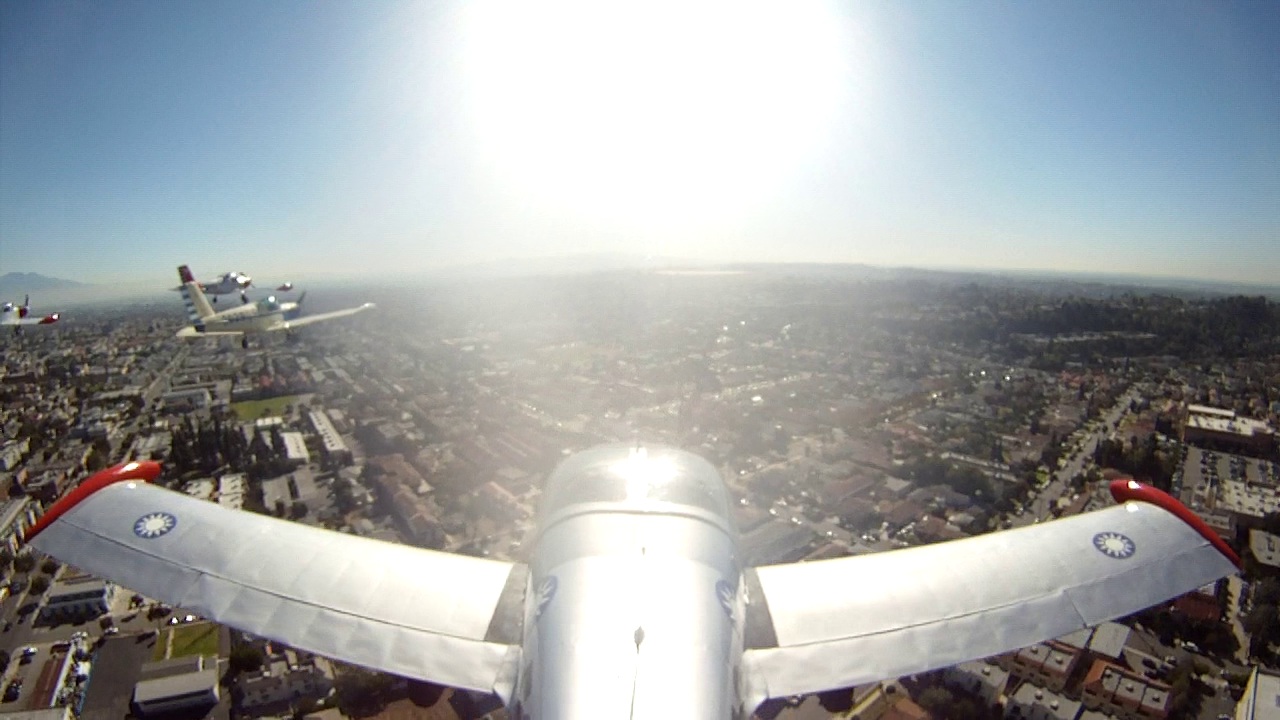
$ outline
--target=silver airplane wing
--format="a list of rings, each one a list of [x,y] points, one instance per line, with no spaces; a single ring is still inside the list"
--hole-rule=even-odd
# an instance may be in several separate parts
[[[1167,496],[1129,481],[1130,492],[1112,487],[1118,499],[1144,500],[1051,522],[956,541],[889,552],[822,561],[755,568],[758,584],[749,580],[748,639],[744,660],[752,700],[830,690],[911,674],[1012,650],[1132,613],[1190,591],[1237,571],[1238,560],[1229,548],[1185,508]]]
[[[193,326],[184,326],[175,335],[175,337],[182,338],[215,337],[213,336],[241,336],[245,334],[244,331],[236,330],[199,330]]]
[[[160,471],[157,463],[130,463],[93,476],[57,504],[27,533],[31,546],[76,567],[140,593],[228,625],[305,650],[414,679],[488,692],[518,659],[518,632],[503,625],[498,601],[505,595],[504,610],[524,597],[524,566],[382,542],[240,511],[129,479],[155,476]]]
[[[274,330],[291,330],[318,322],[338,318],[350,316],[375,307],[375,303],[366,303],[357,307],[306,316],[283,322],[269,329]]]

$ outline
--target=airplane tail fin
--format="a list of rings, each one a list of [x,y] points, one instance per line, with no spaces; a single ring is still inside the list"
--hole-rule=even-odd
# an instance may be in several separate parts
[[[29,313],[29,293],[28,295],[24,295],[24,299],[23,303],[17,310],[17,312],[19,319],[25,318]]]
[[[188,319],[192,325],[198,326],[202,325],[205,319],[214,315],[214,311],[208,300],[186,265],[182,265],[178,269],[180,278],[183,284],[180,289],[187,312]]]

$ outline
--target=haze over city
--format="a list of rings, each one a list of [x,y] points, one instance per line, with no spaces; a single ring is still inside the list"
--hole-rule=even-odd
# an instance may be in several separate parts
[[[296,280],[430,272],[470,263],[615,252],[693,262],[757,261],[1123,273],[1241,282],[1270,282],[1280,266],[1280,46],[1280,11],[1265,3],[835,4],[650,3],[607,9],[579,2],[470,6],[454,3],[7,3],[0,6],[0,268],[82,281],[172,285],[173,266],[187,262],[203,275],[233,269]]]

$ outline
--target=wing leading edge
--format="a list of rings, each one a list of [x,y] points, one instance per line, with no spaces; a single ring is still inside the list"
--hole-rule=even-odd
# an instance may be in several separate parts
[[[30,545],[67,563],[141,593],[242,630],[323,655],[410,678],[487,692],[496,690],[518,662],[518,636],[492,630],[509,621],[497,616],[501,599],[505,608],[523,608],[511,595],[524,596],[524,566],[433,551],[367,539],[239,511],[132,480],[142,477],[115,467],[89,479],[59,503],[29,533]]]
[[[1148,499],[1038,525],[956,541],[876,554],[807,563],[757,567],[759,597],[750,598],[754,613],[766,615],[774,631],[766,647],[749,648],[744,655],[751,700],[817,692],[921,672],[1012,650],[1132,613],[1197,588],[1237,571],[1238,558],[1227,555],[1200,529],[1175,514],[1176,501],[1164,496],[1173,506],[1149,504],[1152,490],[1144,488],[1146,495],[1117,493],[1118,499]]]
[[[270,329],[275,330],[290,330],[309,325],[314,323],[353,315],[375,307],[375,303],[366,303],[357,307],[306,316],[286,321]]]

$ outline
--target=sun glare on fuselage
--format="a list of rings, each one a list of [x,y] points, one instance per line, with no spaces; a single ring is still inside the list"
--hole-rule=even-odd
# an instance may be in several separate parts
[[[850,89],[850,49],[844,39],[844,24],[835,9],[821,3],[779,4],[706,1],[620,4],[567,0],[551,3],[480,3],[467,5],[462,24],[461,59],[470,124],[485,165],[501,184],[542,209],[599,221],[679,223],[739,209],[788,179],[788,174],[819,152]]]

